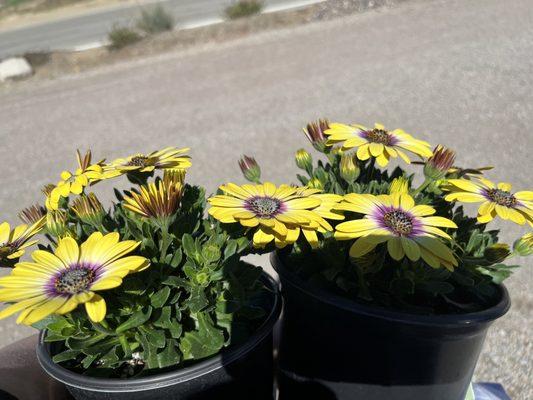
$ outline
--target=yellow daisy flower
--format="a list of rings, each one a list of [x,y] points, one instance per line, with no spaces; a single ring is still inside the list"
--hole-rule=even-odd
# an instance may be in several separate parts
[[[44,215],[34,223],[30,225],[23,224],[16,227],[15,229],[11,230],[9,223],[5,222],[0,225],[0,261],[7,259],[12,260],[19,258],[24,254],[26,248],[35,244],[38,240],[29,240],[31,239],[42,230],[46,223],[46,219]]]
[[[314,210],[321,205],[321,199],[309,195],[316,194],[316,189],[312,193],[300,188],[292,187],[285,185],[276,186],[269,182],[262,184],[254,185],[246,184],[241,186],[231,183],[219,187],[226,195],[216,195],[208,199],[211,206],[208,213],[223,223],[240,223],[243,227],[257,228],[253,237],[253,243],[255,247],[262,248],[274,240],[276,247],[281,248],[296,241],[300,233],[300,229],[305,227],[304,234],[313,246],[315,242],[312,232],[322,229],[331,229],[330,225]]]
[[[165,171],[163,179],[156,182],[151,182],[140,187],[140,193],[131,192],[131,196],[124,196],[124,208],[125,208],[144,217],[149,218],[164,219],[174,214],[178,208],[183,192],[184,171],[182,170],[174,172]]]
[[[119,158],[104,166],[104,177],[109,178],[136,171],[141,172],[151,172],[157,169],[184,169],[189,168],[192,164],[188,155],[185,155],[189,148],[178,149],[173,147],[169,147],[162,150],[153,152],[149,154],[136,154],[126,158]]]
[[[477,220],[481,223],[489,223],[496,215],[505,220],[510,220],[521,225],[527,221],[533,227],[533,191],[527,191],[511,192],[512,187],[511,184],[502,182],[496,185],[492,182],[483,178],[479,178],[475,180],[457,179],[450,179],[446,181],[446,185],[443,189],[451,192],[445,196],[445,200],[473,203],[481,202],[478,212]]]
[[[367,160],[371,157],[375,157],[378,164],[382,167],[386,166],[391,158],[401,157],[406,163],[410,164],[410,158],[403,152],[405,150],[423,157],[430,157],[432,154],[429,143],[414,138],[409,134],[400,129],[396,129],[392,131],[387,131],[383,125],[376,123],[373,129],[369,129],[361,125],[348,125],[337,123],[331,123],[328,129],[324,132],[328,137],[327,145],[333,145],[342,142],[342,150],[346,150],[357,147],[357,158],[362,161]]]
[[[450,249],[436,237],[440,237],[450,240],[451,236],[437,227],[458,228],[452,220],[437,216],[429,216],[435,213],[435,209],[427,205],[416,205],[412,197],[405,193],[394,193],[390,195],[350,194],[346,195],[343,202],[338,205],[337,209],[365,214],[364,218],[341,223],[336,226],[335,238],[339,240],[349,240],[357,238],[350,249],[350,256],[355,258],[361,257],[373,250],[378,244],[386,242],[388,251],[391,257],[396,260],[400,260],[407,256],[411,261],[416,261],[422,258],[426,263],[435,268],[443,266],[450,270],[458,264]]]
[[[91,153],[89,150],[82,159],[82,157],[78,150],[77,152],[78,167],[73,174],[72,172],[66,170],[61,173],[61,179],[54,188],[50,190],[50,193],[47,197],[45,204],[48,210],[57,210],[59,207],[59,202],[62,197],[68,197],[71,193],[78,195],[82,193],[85,187],[104,178],[102,174],[103,170],[102,165],[103,161],[91,165]]]
[[[123,278],[130,273],[142,270],[149,266],[149,262],[146,258],[138,256],[123,257],[138,246],[140,242],[130,241],[119,241],[119,233],[110,233],[106,235],[96,232],[91,235],[80,247],[73,238],[67,237],[60,240],[54,253],[41,250],[34,251],[32,257],[34,262],[18,262],[10,275],[0,278],[0,301],[14,303],[0,312],[0,320],[20,311],[17,322],[31,325],[53,314],[65,314],[71,312],[80,304],[85,304],[86,312],[92,321],[99,322],[106,317],[106,302],[96,291],[111,289],[121,285]]]

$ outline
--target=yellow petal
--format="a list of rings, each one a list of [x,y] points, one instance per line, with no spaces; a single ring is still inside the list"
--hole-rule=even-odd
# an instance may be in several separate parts
[[[78,245],[75,240],[70,237],[66,237],[59,240],[59,243],[55,251],[55,255],[62,260],[65,265],[69,266],[74,265],[78,263],[80,253]]]
[[[94,322],[101,322],[105,318],[106,312],[106,305],[105,301],[102,297],[97,294],[95,294],[90,301],[85,302],[86,311],[90,319]]]
[[[392,258],[398,261],[402,259],[403,258],[405,254],[399,237],[394,237],[389,239],[387,243],[387,247],[388,251]]]
[[[419,247],[413,240],[406,238],[402,237],[401,240],[402,247],[406,254],[408,258],[412,261],[417,261],[420,257],[420,252]]]
[[[364,237],[360,238],[355,242],[354,242],[350,248],[349,253],[350,257],[355,258],[361,257],[362,256],[368,253],[373,250],[376,246],[378,244],[364,239],[366,239],[367,238]]]
[[[357,158],[360,160],[364,161],[370,158],[369,147],[370,146],[366,144],[361,146],[357,149]]]
[[[432,216],[434,217],[426,217],[422,219],[423,224],[425,225],[441,227],[456,228],[457,228],[457,226],[452,220],[442,217],[436,216]]]

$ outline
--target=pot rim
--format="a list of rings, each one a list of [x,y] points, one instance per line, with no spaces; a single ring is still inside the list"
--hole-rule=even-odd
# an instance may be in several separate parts
[[[36,349],[38,362],[41,366],[50,376],[68,386],[88,391],[99,392],[111,392],[118,393],[146,391],[170,386],[192,380],[227,366],[236,361],[251,351],[270,334],[281,313],[282,301],[278,284],[270,275],[263,271],[260,279],[273,294],[273,303],[272,308],[266,319],[256,331],[246,342],[235,348],[219,353],[206,360],[194,364],[186,368],[138,379],[99,378],[84,376],[69,370],[53,362],[50,353],[50,344],[44,342],[45,330],[41,331],[39,335],[39,341]]]
[[[282,285],[282,292],[284,281],[289,283],[300,291],[311,297],[321,302],[344,310],[353,313],[362,314],[367,316],[405,324],[436,327],[437,326],[445,328],[460,328],[471,327],[492,322],[507,313],[510,307],[511,303],[508,291],[503,284],[495,285],[499,290],[500,294],[500,300],[493,306],[484,310],[470,313],[458,314],[425,315],[391,310],[381,307],[362,304],[350,299],[329,292],[320,288],[314,287],[286,268],[280,256],[279,251],[271,253],[270,260],[273,267],[278,274]]]

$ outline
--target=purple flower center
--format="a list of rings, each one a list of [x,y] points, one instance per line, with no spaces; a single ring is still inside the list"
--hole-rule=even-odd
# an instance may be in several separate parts
[[[392,145],[396,142],[395,138],[386,131],[381,129],[371,129],[373,130],[363,131],[360,135],[368,140],[368,141],[376,143],[380,143],[384,145]]]
[[[498,189],[485,189],[485,196],[491,201],[495,202],[496,204],[510,208],[517,205],[517,200],[514,195],[509,192]]]
[[[53,293],[57,295],[73,295],[84,291],[90,288],[96,277],[97,273],[95,269],[91,267],[80,265],[75,265],[65,270],[61,271],[56,275],[53,278],[50,285]]]
[[[245,201],[245,208],[250,211],[254,213],[257,217],[267,219],[273,218],[282,211],[283,203],[278,199],[267,196],[255,196]]]
[[[410,234],[413,230],[413,221],[412,217],[403,211],[398,209],[386,212],[383,216],[383,220],[384,224],[394,232],[402,236],[406,236]]]

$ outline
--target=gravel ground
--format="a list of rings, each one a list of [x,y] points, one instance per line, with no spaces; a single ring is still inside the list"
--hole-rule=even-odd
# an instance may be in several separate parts
[[[529,130],[533,123],[533,8],[530,0],[503,2],[496,0],[413,1],[394,8],[384,8],[345,18],[266,32],[230,42],[212,44],[123,63],[49,81],[25,83],[0,90],[0,122],[2,182],[0,189],[1,220],[15,221],[16,210],[39,199],[35,189],[57,175],[64,166],[73,161],[74,149],[92,147],[96,155],[110,158],[172,144],[192,146],[194,163],[189,179],[213,190],[229,176],[239,180],[235,160],[242,152],[255,155],[263,165],[265,177],[279,183],[296,173],[291,156],[296,148],[307,145],[298,130],[308,121],[324,115],[339,121],[383,122],[388,126],[399,126],[428,141],[452,145],[459,151],[458,163],[476,166],[490,164],[496,167],[489,177],[495,180],[510,179],[518,190],[531,187],[533,136]],[[532,343],[528,329],[532,324],[533,276],[527,260],[523,268],[508,281],[514,308],[492,327],[476,373],[477,380],[502,382],[514,400],[533,400],[531,381]],[[12,319],[0,322],[0,345],[5,345],[29,334],[31,330],[15,326]],[[510,241],[526,231],[510,224],[499,225],[506,229],[502,239]]]

